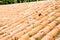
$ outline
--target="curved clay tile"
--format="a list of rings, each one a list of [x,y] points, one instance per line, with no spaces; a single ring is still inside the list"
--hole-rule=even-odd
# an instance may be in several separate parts
[[[55,40],[55,36],[58,35],[58,34],[60,30],[60,1],[41,1],[37,2],[32,2],[28,3],[30,2],[26,3],[20,3],[14,4],[4,5],[0,5],[0,40]],[[56,39],[57,40],[59,40],[60,37]]]

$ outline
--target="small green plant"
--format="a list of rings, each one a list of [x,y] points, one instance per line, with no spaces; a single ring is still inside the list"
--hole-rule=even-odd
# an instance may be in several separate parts
[[[60,30],[59,33],[55,36],[53,37],[56,39],[60,37]]]
[[[37,27],[33,24],[32,28],[33,28]]]

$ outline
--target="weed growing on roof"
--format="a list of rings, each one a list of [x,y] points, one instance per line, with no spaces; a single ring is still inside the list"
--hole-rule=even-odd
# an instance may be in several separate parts
[[[33,28],[37,27],[33,24],[32,28]]]
[[[13,36],[11,36],[11,40],[18,40],[18,38]]]
[[[58,9],[59,7],[60,6],[55,6],[55,9]]]
[[[35,38],[35,40],[38,40],[38,38]]]
[[[56,36],[54,36],[54,39],[56,39],[60,37],[60,30]]]

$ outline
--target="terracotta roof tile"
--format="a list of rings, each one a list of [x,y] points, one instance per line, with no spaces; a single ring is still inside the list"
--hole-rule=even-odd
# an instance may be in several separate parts
[[[36,2],[24,3],[13,4],[7,5],[0,5],[0,27],[1,25],[0,30],[0,40],[54,40],[56,35],[59,33],[60,29],[60,9],[59,5],[60,7],[60,2],[58,1],[38,1],[40,2]],[[57,40],[59,40],[60,37],[56,39]]]

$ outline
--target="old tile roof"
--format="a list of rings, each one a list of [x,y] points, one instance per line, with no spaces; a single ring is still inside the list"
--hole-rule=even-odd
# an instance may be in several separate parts
[[[59,32],[60,34],[60,1],[38,1],[40,2],[36,2],[24,3],[15,4],[5,5],[0,5],[0,40],[60,40],[59,38],[60,38],[59,36],[57,39],[56,35],[57,36]]]

